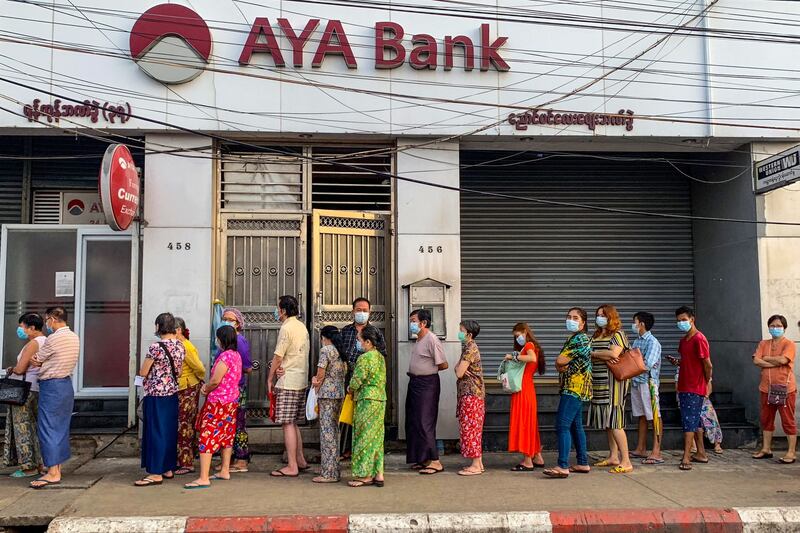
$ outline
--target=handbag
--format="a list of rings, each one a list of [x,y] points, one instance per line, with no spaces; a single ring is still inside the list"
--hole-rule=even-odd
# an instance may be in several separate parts
[[[624,381],[640,375],[648,371],[647,370],[642,353],[639,348],[632,348],[623,351],[618,358],[618,362],[613,364],[609,362],[607,366],[617,381]]]
[[[521,391],[522,387],[522,381],[526,363],[504,360],[501,363],[498,369],[497,379],[501,382],[503,390],[507,392],[514,393]]]
[[[7,377],[0,379],[0,404],[20,406],[25,404],[30,393],[31,383],[25,380],[25,375],[22,380]]]
[[[163,342],[156,343],[159,345],[166,355],[168,359],[171,373],[173,379],[177,387],[179,388],[179,383],[173,359],[165,343]],[[137,418],[143,421],[145,420],[144,411],[144,396],[139,399],[137,403],[136,412]],[[152,372],[152,366],[151,369]]]
[[[787,384],[775,384],[771,383],[771,372],[768,373],[769,379],[769,386],[767,400],[768,405],[779,406],[785,406],[787,402],[789,378],[787,377]]]
[[[352,394],[347,394],[344,399],[341,410],[339,420],[340,423],[349,425],[353,425],[354,404]]]
[[[268,415],[271,420],[275,423],[276,415],[276,396],[274,392],[270,391],[268,394],[269,408]]]

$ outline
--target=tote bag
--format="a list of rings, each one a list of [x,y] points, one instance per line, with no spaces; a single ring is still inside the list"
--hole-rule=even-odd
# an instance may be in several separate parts
[[[349,425],[353,426],[353,422],[354,404],[353,399],[351,394],[347,394],[344,399],[339,419],[340,423]]]
[[[508,360],[504,360],[499,366],[497,378],[501,383],[504,391],[514,393],[519,392],[522,388],[522,381],[526,363],[522,362],[516,362]]]

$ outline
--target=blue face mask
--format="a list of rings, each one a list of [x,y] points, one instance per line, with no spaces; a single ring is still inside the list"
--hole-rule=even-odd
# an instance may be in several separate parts
[[[54,332],[53,328],[48,325],[47,324],[46,329],[47,334],[52,334]]]
[[[631,329],[632,333],[639,335],[639,327],[636,323],[632,324]]]
[[[520,346],[525,346],[527,340],[525,336],[526,335],[520,335],[516,337],[515,340]]]
[[[417,335],[420,331],[420,327],[419,323],[415,322],[410,322],[409,325],[409,330],[412,335]]]
[[[22,340],[26,340],[28,339],[28,335],[26,334],[24,329],[20,326],[18,326],[17,330],[16,330],[18,338]]]
[[[687,332],[691,330],[691,322],[688,320],[684,320],[682,321],[678,321],[676,325],[679,330],[683,332]]]
[[[230,326],[236,328],[236,323],[231,321],[223,321],[221,324],[221,326]]]
[[[770,335],[774,338],[779,338],[783,336],[784,334],[784,328],[782,327],[770,327],[769,330]]]
[[[363,312],[359,311],[361,312],[356,312],[354,315],[354,320],[357,324],[361,325],[367,323],[369,319],[369,313],[367,312]]]
[[[356,350],[358,353],[362,353],[364,352],[364,348],[360,340],[358,338],[356,341]]]
[[[465,343],[467,339],[466,337],[466,333],[462,331],[459,331],[458,334],[458,338],[460,342]]]
[[[608,324],[608,318],[604,316],[597,316],[595,321],[597,326],[603,328],[607,326]]]
[[[566,329],[570,332],[574,333],[578,332],[580,328],[579,326],[579,322],[571,319],[567,319],[566,322]]]
[[[276,307],[273,312],[273,315],[276,321],[280,321],[280,313],[278,308]]]

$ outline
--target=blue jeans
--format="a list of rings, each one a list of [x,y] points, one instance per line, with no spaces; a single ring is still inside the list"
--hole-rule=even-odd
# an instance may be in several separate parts
[[[576,445],[577,465],[588,466],[588,458],[586,438],[583,427],[582,416],[583,401],[571,395],[561,394],[557,415],[556,426],[558,441],[558,466],[565,469],[569,467],[569,456],[572,445]]]

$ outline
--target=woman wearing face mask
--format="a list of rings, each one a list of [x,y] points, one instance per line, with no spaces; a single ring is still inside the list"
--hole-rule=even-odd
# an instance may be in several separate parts
[[[311,479],[316,483],[332,483],[340,481],[338,423],[343,401],[345,394],[345,377],[347,370],[347,363],[340,357],[344,350],[339,329],[329,324],[320,330],[322,348],[319,355],[319,361],[316,374],[312,379],[312,385],[317,391],[319,414],[321,465],[320,476]]]
[[[788,440],[788,450],[785,456],[778,460],[779,463],[791,464],[796,462],[797,427],[795,418],[796,382],[793,368],[796,350],[794,342],[786,337],[787,319],[781,315],[772,315],[767,323],[771,339],[760,341],[756,351],[753,355],[753,363],[762,370],[759,388],[761,400],[760,415],[763,437],[762,449],[752,457],[756,459],[769,459],[773,457],[771,446],[775,425],[776,413],[780,415],[782,426]]]
[[[518,323],[513,327],[514,351],[510,354],[506,354],[505,359],[526,363],[522,380],[522,389],[512,395],[511,400],[508,452],[519,452],[523,454],[522,462],[510,469],[515,472],[531,472],[537,467],[544,468],[544,463],[541,453],[542,448],[538,426],[538,416],[536,392],[534,382],[534,373],[544,374],[545,370],[545,363],[543,351],[527,323]]]
[[[590,469],[589,465],[585,433],[583,427],[583,403],[592,399],[592,378],[591,341],[587,333],[587,312],[581,308],[572,308],[567,312],[566,327],[571,334],[565,343],[556,361],[556,367],[560,375],[560,397],[556,423],[556,429],[558,437],[558,467],[543,470],[546,476],[556,478],[567,478],[571,472],[580,473],[589,473]],[[575,444],[577,464],[570,468],[569,461],[570,449]]]
[[[31,365],[32,358],[39,351],[46,339],[42,331],[45,322],[38,313],[25,313],[19,318],[16,333],[19,339],[25,343],[17,358],[16,365],[7,369],[5,374],[12,379],[24,379],[32,384],[25,405],[10,405],[6,419],[5,440],[3,462],[4,466],[19,466],[18,470],[9,475],[14,478],[29,477],[38,474],[43,465],[37,432],[38,390],[38,377],[39,367]]]
[[[247,473],[250,456],[248,443],[249,439],[246,427],[247,383],[247,376],[251,373],[253,368],[249,344],[243,334],[245,325],[243,314],[236,308],[230,307],[223,310],[223,324],[233,327],[237,333],[237,349],[242,361],[242,371],[239,383],[240,396],[238,400],[238,409],[236,417],[236,435],[234,440],[233,451],[234,462],[231,468],[231,473]]]
[[[628,452],[627,437],[624,430],[625,424],[625,403],[630,381],[617,381],[608,368],[608,364],[616,364],[623,351],[629,349],[628,340],[623,330],[619,314],[614,306],[606,304],[597,308],[595,321],[597,328],[593,336],[591,345],[592,353],[593,394],[589,415],[589,426],[595,429],[606,429],[609,446],[609,456],[594,465],[599,467],[612,466],[610,472],[618,475],[633,471]]]
[[[349,482],[349,486],[355,488],[371,485],[384,487],[384,427],[386,400],[386,368],[384,356],[377,349],[379,333],[375,326],[367,325],[358,336],[358,347],[362,354],[357,360],[350,383],[348,391],[353,397],[355,404],[353,419],[353,437],[352,474],[355,479]]]
[[[178,392],[179,402],[178,462],[178,469],[174,474],[183,475],[194,472],[194,458],[196,451],[196,435],[195,426],[198,410],[200,390],[205,378],[205,368],[200,359],[196,348],[189,339],[190,332],[182,318],[176,316],[176,336],[184,346],[186,354],[179,380],[179,388]]]
[[[480,353],[475,340],[481,330],[479,324],[473,320],[465,320],[460,323],[459,338],[463,346],[461,358],[455,368],[457,379],[457,417],[459,421],[461,450],[462,456],[472,460],[472,464],[458,472],[459,475],[466,476],[481,475],[484,471],[482,460],[482,434],[485,415],[485,390]]]

